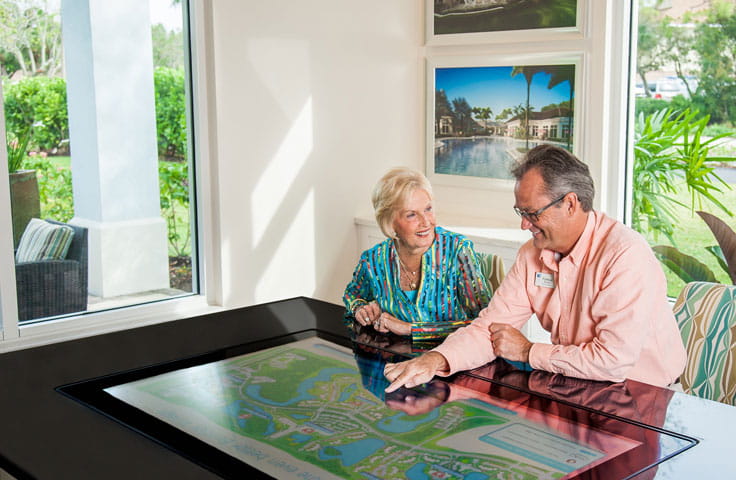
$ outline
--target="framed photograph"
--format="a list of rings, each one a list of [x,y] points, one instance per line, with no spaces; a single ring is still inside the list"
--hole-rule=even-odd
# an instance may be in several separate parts
[[[511,189],[513,185],[511,170],[526,151],[541,143],[552,143],[563,147],[578,155],[576,143],[579,112],[576,86],[581,84],[581,53],[553,55],[514,55],[487,57],[434,57],[427,60],[427,77],[426,166],[428,178],[435,184],[489,188]]]
[[[573,39],[582,37],[582,20],[585,16],[586,0],[425,0],[427,45],[442,45],[493,42],[507,42]]]

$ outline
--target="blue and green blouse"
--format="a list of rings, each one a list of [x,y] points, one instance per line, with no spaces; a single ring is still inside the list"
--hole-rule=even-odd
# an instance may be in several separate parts
[[[414,302],[410,298],[410,294],[401,290],[397,253],[392,239],[388,239],[362,253],[351,282],[347,285],[343,299],[347,310],[346,319],[352,322],[354,310],[372,301],[376,301],[382,310],[403,321],[411,323],[412,341],[430,341],[443,338],[456,329],[470,323],[490,301],[491,293],[486,280],[483,276],[471,241],[462,235],[436,227],[434,242],[422,257],[421,280]]]

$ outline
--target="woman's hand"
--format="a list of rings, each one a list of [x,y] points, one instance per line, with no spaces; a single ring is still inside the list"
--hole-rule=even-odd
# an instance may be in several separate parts
[[[381,309],[375,301],[372,301],[367,304],[360,307],[354,311],[354,315],[355,319],[360,325],[365,326],[375,323],[382,313]]]
[[[399,335],[406,336],[411,334],[411,323],[405,322],[398,319],[389,313],[383,312],[373,324],[375,330],[382,333],[386,333],[390,332]]]

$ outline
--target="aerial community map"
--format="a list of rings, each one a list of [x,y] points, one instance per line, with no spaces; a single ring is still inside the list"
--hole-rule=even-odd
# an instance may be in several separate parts
[[[337,478],[430,480],[435,479],[557,479],[576,474],[636,446],[637,442],[569,423],[564,430],[558,427],[566,421],[556,418],[556,428],[509,405],[477,398],[446,402],[425,413],[412,416],[401,410],[392,409],[364,387],[353,353],[348,349],[316,337],[252,353],[164,374],[105,389],[108,393],[274,477],[312,480]]]

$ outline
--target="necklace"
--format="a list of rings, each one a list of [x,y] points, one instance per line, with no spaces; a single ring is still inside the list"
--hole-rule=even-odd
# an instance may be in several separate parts
[[[399,261],[399,271],[400,279],[403,277],[409,285],[411,290],[415,290],[417,287],[417,280],[416,282],[417,271],[410,271],[397,252],[397,257]]]

